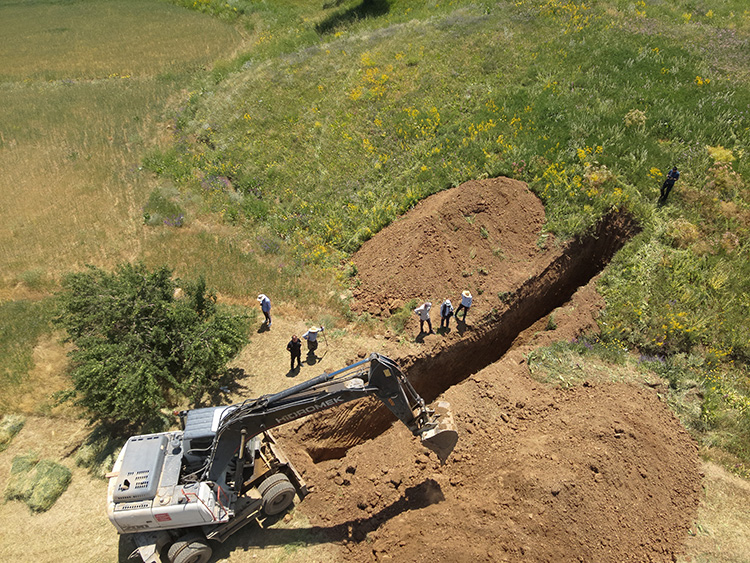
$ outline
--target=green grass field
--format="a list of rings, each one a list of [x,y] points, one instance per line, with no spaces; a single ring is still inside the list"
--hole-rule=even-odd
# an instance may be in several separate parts
[[[677,392],[699,386],[704,402],[687,424],[710,445],[727,454],[725,465],[746,476],[750,467],[750,326],[750,73],[747,65],[750,13],[744,0],[645,0],[385,1],[302,2],[101,0],[86,2],[1,2],[0,137],[0,323],[22,327],[0,358],[19,382],[44,325],[29,323],[34,307],[15,296],[19,286],[48,297],[61,275],[89,263],[104,267],[139,259],[193,277],[201,275],[226,298],[245,303],[256,288],[274,286],[277,297],[343,317],[348,307],[329,291],[345,277],[338,265],[362,243],[425,196],[471,179],[504,175],[526,181],[546,205],[547,230],[564,239],[584,232],[612,207],[629,208],[645,230],[612,261],[599,286],[607,302],[599,348],[635,351]],[[655,206],[661,182],[673,163],[683,173],[666,207]],[[591,354],[578,343],[570,343],[550,354]]]
[[[506,175],[525,180],[546,204],[548,230],[563,239],[584,232],[610,207],[628,207],[645,231],[616,258],[600,285],[608,306],[601,323],[604,342],[617,342],[664,362],[679,356],[690,360],[671,367],[673,377],[687,385],[697,380],[706,392],[700,429],[728,426],[738,432],[731,446],[738,471],[747,473],[750,460],[747,362],[750,355],[750,207],[748,143],[750,139],[750,90],[742,53],[750,35],[750,13],[741,2],[606,2],[546,1],[425,3],[399,0],[387,3],[342,3],[315,14],[301,9],[292,29],[275,28],[206,89],[190,91],[187,105],[176,114],[177,143],[146,158],[146,165],[195,194],[227,223],[245,231],[256,251],[290,263],[331,267],[422,197],[473,178]],[[655,206],[661,184],[673,164],[683,173],[667,206]]]

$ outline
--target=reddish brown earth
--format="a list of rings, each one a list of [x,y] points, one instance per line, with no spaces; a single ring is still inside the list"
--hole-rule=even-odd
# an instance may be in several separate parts
[[[599,380],[566,390],[537,382],[528,373],[524,355],[536,347],[596,330],[596,317],[603,304],[590,279],[637,229],[627,216],[613,214],[590,238],[542,251],[536,244],[544,217],[541,205],[522,183],[506,180],[471,182],[425,200],[407,216],[369,241],[355,258],[361,282],[356,296],[360,309],[388,315],[399,303],[415,295],[437,301],[446,294],[453,296],[468,285],[478,300],[468,325],[409,344],[388,338],[384,352],[399,361],[424,397],[451,401],[460,438],[453,456],[444,467],[400,424],[389,427],[392,418],[362,401],[280,430],[279,437],[313,489],[298,510],[309,519],[312,531],[341,546],[341,558],[350,561],[392,561],[675,562],[697,509],[701,484],[696,446],[653,387]],[[556,330],[545,330],[547,315],[554,309]],[[462,275],[474,266],[486,268],[487,274]],[[406,329],[416,335],[416,320]],[[502,248],[502,260],[491,251]]]
[[[436,311],[443,299],[448,298],[458,307],[462,290],[469,289],[475,299],[476,310],[487,311],[489,303],[497,301],[497,296],[482,296],[484,292],[513,287],[535,270],[545,254],[537,245],[544,220],[544,208],[539,200],[524,183],[506,178],[469,181],[459,188],[443,191],[420,202],[413,210],[366,242],[352,259],[357,267],[359,284],[355,290],[354,309],[387,315],[410,299],[431,300]]]

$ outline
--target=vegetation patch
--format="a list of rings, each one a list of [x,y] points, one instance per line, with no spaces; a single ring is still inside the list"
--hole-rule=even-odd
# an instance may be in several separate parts
[[[151,192],[147,203],[143,209],[143,215],[145,224],[151,226],[162,225],[176,227],[182,227],[185,223],[185,211],[179,201],[179,193],[176,189],[169,190],[165,188],[159,188]]]
[[[17,414],[10,414],[2,417],[0,421],[0,452],[4,451],[18,432],[22,429],[25,423],[25,417]]]
[[[66,490],[72,478],[72,474],[68,468],[53,461],[39,458],[34,452],[13,458],[10,475],[5,491],[5,500],[19,500],[25,502],[33,512],[43,512],[52,507],[57,500]]]
[[[705,456],[724,465],[735,473],[746,478],[750,476],[750,374],[744,364],[737,365],[723,352],[712,348],[702,353],[646,354],[631,350],[625,342],[597,337],[582,337],[569,342],[561,342],[536,350],[529,355],[529,367],[533,376],[541,381],[565,387],[569,387],[603,381],[630,381],[659,388],[683,423],[703,446]]]
[[[162,408],[176,405],[183,397],[197,403],[207,393],[217,393],[228,375],[226,364],[246,345],[248,334],[247,316],[217,304],[216,294],[207,289],[202,277],[196,281],[174,280],[171,271],[164,267],[151,272],[142,264],[122,264],[114,274],[92,267],[83,272],[68,275],[63,282],[63,290],[59,296],[60,314],[56,320],[76,348],[71,352],[73,386],[70,395],[95,418],[121,430],[161,424]]]
[[[33,350],[41,336],[51,331],[53,311],[49,301],[17,300],[0,303],[0,413],[13,412],[16,403],[15,398],[17,392],[28,379],[28,374],[33,366]]]

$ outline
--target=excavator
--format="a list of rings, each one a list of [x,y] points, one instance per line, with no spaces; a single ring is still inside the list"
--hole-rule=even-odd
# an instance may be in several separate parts
[[[456,445],[458,437],[449,405],[443,401],[430,410],[394,361],[375,352],[367,358],[334,372],[325,373],[275,394],[266,395],[234,405],[202,408],[179,412],[181,430],[129,437],[108,476],[107,516],[120,534],[132,536],[136,547],[130,557],[140,557],[144,563],[206,563],[212,556],[212,542],[222,542],[249,523],[280,514],[308,493],[307,485],[269,432],[273,428],[353,400],[373,396],[381,401],[444,463]]]

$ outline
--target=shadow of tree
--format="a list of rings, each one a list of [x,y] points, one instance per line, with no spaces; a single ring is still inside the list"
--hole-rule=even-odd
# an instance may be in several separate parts
[[[373,18],[382,16],[386,14],[390,11],[390,4],[389,0],[363,0],[360,4],[354,7],[332,15],[316,25],[316,31],[321,34],[329,33],[340,27],[350,25],[355,22],[366,18]],[[336,1],[335,5],[339,5],[341,2]]]
[[[207,394],[202,400],[194,404],[192,408],[199,408],[209,406],[229,404],[232,395],[248,389],[239,382],[248,376],[242,368],[228,368],[219,380],[217,388],[212,392]]]

